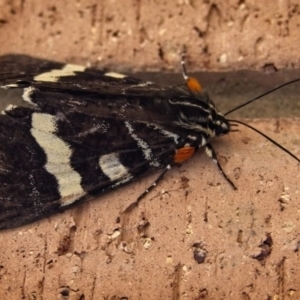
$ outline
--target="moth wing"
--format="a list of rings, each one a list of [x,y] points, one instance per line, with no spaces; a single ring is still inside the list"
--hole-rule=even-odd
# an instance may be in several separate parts
[[[0,84],[6,89],[18,91],[22,102],[21,106],[8,106],[0,116],[0,229],[19,226],[58,212],[88,199],[91,195],[100,194],[138,178],[151,170],[163,168],[171,162],[176,146],[180,140],[180,133],[175,128],[171,129],[164,125],[168,123],[164,101],[166,90],[152,83],[146,83],[136,78],[106,75],[101,71],[90,69],[84,71],[57,63],[20,56],[6,56],[0,58]]]
[[[150,81],[145,81],[122,74],[108,71],[103,71],[78,65],[70,64],[66,64],[45,60],[37,59],[29,56],[21,55],[7,55],[0,57],[0,84],[2,87],[11,88],[21,87],[25,88],[29,86],[38,88],[41,90],[57,90],[73,92],[84,92],[97,93],[100,95],[138,95],[147,88],[147,92],[150,97],[161,95],[169,90]]]
[[[160,133],[157,128],[152,128],[140,122],[124,124],[123,120],[113,120],[93,116],[93,118],[79,112],[65,115],[63,119],[56,118],[57,116],[27,108],[14,108],[0,117],[0,229],[22,225],[55,213],[82,202],[88,199],[92,196],[107,192],[111,189],[129,182],[145,174],[151,170],[162,168],[170,161],[174,150],[174,143],[171,138]],[[134,133],[139,128],[138,135]]]

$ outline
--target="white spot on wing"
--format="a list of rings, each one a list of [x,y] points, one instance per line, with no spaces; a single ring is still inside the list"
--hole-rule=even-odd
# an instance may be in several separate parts
[[[36,105],[36,104],[32,102],[31,97],[33,93],[35,90],[35,88],[33,87],[27,87],[29,88],[24,88],[24,91],[22,96],[23,100],[32,104]]]
[[[7,114],[5,113],[8,112],[16,108],[18,106],[10,104],[2,111],[1,110],[1,114],[3,115]]]
[[[61,196],[61,204],[62,206],[71,204],[77,200],[82,196],[86,194],[85,193],[81,186],[81,176],[70,166],[70,159],[72,152],[69,145],[56,135],[56,120],[55,116],[43,113],[32,113],[32,125],[31,134],[42,148],[47,156],[47,161],[44,168],[55,177],[58,183],[58,189]]]
[[[74,72],[81,72],[85,71],[86,67],[72,64],[67,64],[61,69],[55,69],[48,72],[43,73],[34,77],[34,80],[37,81],[53,82],[57,82],[58,81],[60,77],[73,76],[77,74]]]
[[[4,113],[6,111],[10,111],[16,108],[18,106],[10,104],[5,108],[5,109]]]
[[[127,77],[126,75],[114,72],[108,72],[103,75],[105,76],[116,78],[120,78],[121,79]]]
[[[138,84],[131,86],[134,87],[145,87],[151,85],[155,84],[154,83],[150,81],[145,81],[147,82],[142,82]]]
[[[16,88],[21,87],[19,85],[15,83],[16,84],[9,84],[2,86],[0,87],[4,89]]]
[[[137,143],[139,147],[143,152],[145,159],[149,161],[149,164],[155,167],[159,167],[161,166],[157,159],[153,158],[153,154],[150,147],[149,146],[145,141],[140,138],[135,134],[132,132],[134,131],[132,126],[131,125],[128,121],[124,121],[125,125],[128,129],[129,133],[131,136]]]
[[[109,177],[110,180],[114,182],[117,181],[117,185],[118,184],[124,183],[128,181],[132,178],[132,176],[127,169],[120,161],[118,155],[115,153],[110,153],[112,154],[102,155],[99,160],[99,165],[102,171],[105,175]]]

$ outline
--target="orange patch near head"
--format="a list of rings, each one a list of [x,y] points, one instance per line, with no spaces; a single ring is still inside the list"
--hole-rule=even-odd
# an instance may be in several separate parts
[[[193,156],[195,152],[195,147],[194,147],[186,146],[188,147],[184,147],[177,150],[174,156],[174,162],[177,163],[181,163],[185,161]]]
[[[192,92],[200,92],[202,91],[202,87],[201,85],[196,78],[192,77],[189,77],[186,82],[188,89]]]

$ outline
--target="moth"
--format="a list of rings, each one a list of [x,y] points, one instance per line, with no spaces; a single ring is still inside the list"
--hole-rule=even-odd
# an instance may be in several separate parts
[[[229,184],[235,189],[235,185],[222,170],[210,141],[214,138],[234,131],[235,125],[242,124],[256,130],[237,120],[228,119],[224,116],[242,106],[237,107],[224,115],[217,110],[214,103],[203,90],[199,82],[186,74],[183,56],[182,67],[185,82],[180,85],[164,87],[155,83],[134,78],[112,72],[106,72],[80,66],[46,61],[41,61],[25,56],[6,55],[0,58],[0,85],[3,89],[18,90],[21,104],[16,106],[9,105],[1,112],[0,119],[0,230],[24,225],[64,210],[137,179],[154,170],[161,170],[156,182],[140,196],[136,203],[159,181],[171,166],[182,163],[191,157],[200,147],[205,147],[206,152],[217,165],[221,173]],[[297,157],[271,139],[259,132],[290,155],[300,162]],[[257,97],[242,105],[247,105],[260,97]]]

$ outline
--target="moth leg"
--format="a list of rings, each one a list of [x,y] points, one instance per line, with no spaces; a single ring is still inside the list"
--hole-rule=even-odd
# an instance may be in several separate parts
[[[221,166],[218,161],[217,156],[215,152],[215,151],[211,145],[212,144],[207,144],[205,148],[205,151],[208,156],[212,159],[214,163],[216,163],[219,170],[228,183],[231,185],[234,190],[238,190],[237,189],[235,185],[229,178],[223,170]]]
[[[151,185],[141,194],[139,196],[136,201],[130,204],[123,212],[123,214],[131,212],[132,210],[138,206],[140,202],[150,191],[156,187],[158,183],[162,180],[165,174],[171,169],[171,165],[167,165],[165,169],[163,171]]]

